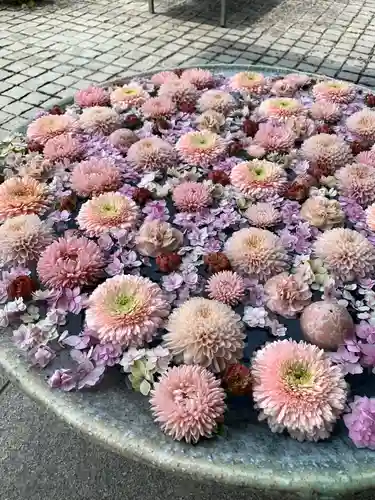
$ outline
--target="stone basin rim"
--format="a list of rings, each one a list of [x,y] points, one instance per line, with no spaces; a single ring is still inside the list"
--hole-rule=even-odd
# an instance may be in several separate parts
[[[188,474],[194,479],[201,482],[218,481],[232,487],[240,486],[261,490],[279,490],[280,492],[303,493],[319,492],[331,495],[349,494],[375,487],[375,454],[373,467],[361,468],[349,474],[344,470],[333,473],[329,470],[315,469],[308,475],[302,471],[289,470],[287,474],[275,473],[271,464],[269,468],[251,467],[247,465],[218,463],[200,458],[193,458],[181,454],[171,457],[163,447],[152,446],[147,437],[128,440],[125,447],[122,440],[122,432],[114,425],[109,425],[105,421],[89,420],[83,410],[75,409],[67,411],[68,402],[74,402],[74,393],[68,394],[50,389],[43,376],[28,367],[17,347],[0,339],[0,365],[9,377],[13,381],[29,396],[53,412],[61,419],[83,434],[94,439],[98,443],[108,449],[126,457],[161,469],[166,472]],[[289,73],[307,74],[315,78],[334,79],[328,76],[277,67],[272,67],[264,65],[239,65],[207,64],[203,65],[180,65],[178,69],[200,68],[218,71],[255,71],[281,75]],[[98,86],[120,85],[139,77],[146,77],[161,71],[173,71],[175,68],[161,68],[110,80]],[[57,105],[65,106],[73,103],[73,97],[55,101]],[[27,125],[18,129],[14,132],[25,133]],[[368,90],[368,87],[355,84],[356,87]]]

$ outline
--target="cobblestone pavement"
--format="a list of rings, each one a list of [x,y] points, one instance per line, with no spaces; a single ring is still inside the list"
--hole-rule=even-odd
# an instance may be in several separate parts
[[[32,117],[37,109],[49,106],[56,101],[91,83],[99,83],[111,78],[157,67],[170,67],[182,64],[227,63],[261,63],[320,73],[375,87],[375,22],[375,0],[243,0],[229,1],[228,25],[226,29],[218,26],[219,0],[156,0],[156,15],[149,14],[146,0],[56,0],[33,9],[22,9],[4,4],[0,4],[0,139]]]

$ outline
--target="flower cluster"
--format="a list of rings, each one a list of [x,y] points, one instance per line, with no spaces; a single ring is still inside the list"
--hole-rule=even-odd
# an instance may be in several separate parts
[[[57,366],[48,379],[49,386],[70,392],[98,385],[107,371],[119,366],[128,385],[150,399],[152,415],[166,435],[192,443],[215,436],[223,422],[227,392],[230,411],[236,411],[236,397],[256,409],[274,433],[286,430],[293,439],[315,441],[328,438],[341,414],[355,446],[375,449],[374,401],[366,396],[352,398],[345,376],[375,372],[375,112],[370,108],[375,97],[349,83],[311,80],[307,75],[292,74],[280,76],[246,70],[228,77],[199,68],[155,73],[151,78],[136,78],[108,88],[91,86],[76,92],[73,104],[42,113],[29,124],[24,137],[16,137],[0,144],[0,165],[4,174],[0,188],[0,329],[14,341],[34,369],[43,369],[52,362]],[[71,332],[71,324],[80,325],[80,331]]]

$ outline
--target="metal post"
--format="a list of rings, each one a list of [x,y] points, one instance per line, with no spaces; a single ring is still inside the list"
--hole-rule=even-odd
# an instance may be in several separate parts
[[[221,27],[226,27],[226,0],[221,0],[221,6],[220,23]],[[149,0],[152,1],[154,0]]]
[[[155,13],[154,2],[154,0],[148,0],[149,12],[153,14]]]

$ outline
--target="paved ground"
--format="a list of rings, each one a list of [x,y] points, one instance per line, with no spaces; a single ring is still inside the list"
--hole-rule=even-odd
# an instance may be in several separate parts
[[[185,63],[198,64],[212,62],[249,64],[257,62],[316,72],[375,86],[375,56],[373,52],[375,40],[375,0],[230,0],[228,28],[218,27],[219,0],[156,0],[157,15],[148,14],[146,0],[56,0],[52,3],[45,3],[33,10],[9,7],[0,0],[0,115],[0,138],[24,123],[34,115],[36,108],[48,106],[56,100],[91,82],[102,82],[114,76],[161,66],[168,67]]]

